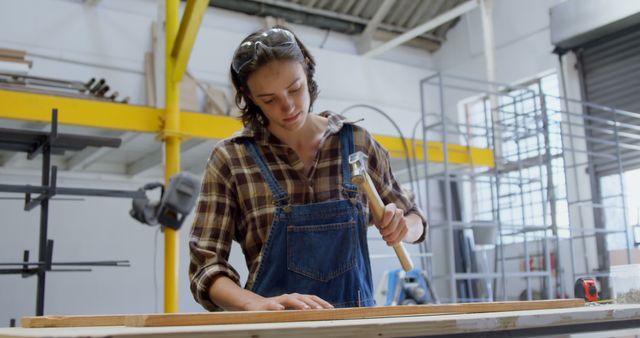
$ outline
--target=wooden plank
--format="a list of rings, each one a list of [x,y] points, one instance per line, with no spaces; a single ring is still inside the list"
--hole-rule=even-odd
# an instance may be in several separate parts
[[[228,108],[228,106],[224,92],[212,85],[208,85],[205,89],[206,98],[205,113],[213,115],[224,115]]]
[[[1,48],[0,49],[0,56],[8,57],[18,59],[24,59],[27,55],[26,51]]]
[[[454,304],[437,304],[406,306],[394,306],[359,308],[348,308],[321,310],[291,311],[237,311],[206,313],[192,313],[125,315],[96,315],[23,317],[21,323],[22,327],[29,328],[62,327],[105,326],[174,326],[197,325],[261,323],[311,321],[355,319],[423,315],[477,313],[579,307],[584,306],[584,301],[580,299],[567,299],[565,300],[551,300],[516,302],[498,302]]]
[[[154,65],[154,58],[153,53],[149,52],[145,54],[145,81],[146,101],[146,105],[152,107],[156,107],[156,89]]]
[[[584,300],[576,299],[569,299],[565,300],[550,300],[519,302],[501,302],[431,305],[395,306],[360,308],[349,308],[297,311],[258,311],[236,312],[168,314],[151,314],[126,316],[125,325],[138,327],[163,326],[181,326],[200,325],[266,323],[333,320],[357,319],[387,317],[465,313],[477,313],[511,311],[567,308],[584,306]]]
[[[205,337],[228,338],[251,337],[270,338],[301,337],[312,338],[319,337],[405,337],[456,334],[465,334],[465,337],[484,336],[521,336],[525,329],[528,336],[546,336],[552,333],[563,334],[598,331],[636,327],[635,331],[625,335],[633,336],[640,327],[640,304],[616,304],[612,305],[586,306],[575,308],[524,311],[422,316],[410,316],[333,321],[223,325],[209,325],[170,327],[135,327],[115,326],[60,328],[0,328],[0,338],[9,337],[31,337],[35,338],[54,337],[107,337],[130,338],[139,337],[154,338],[200,338]]]
[[[94,326],[120,326],[124,325],[126,315],[89,315],[57,316],[51,315],[53,316],[41,316],[23,317],[21,320],[21,326],[24,328],[36,328],[59,327],[71,327]]]
[[[516,302],[467,303],[463,304],[437,304],[406,306],[393,306],[362,308],[346,308],[325,310],[287,311],[237,311],[206,313],[150,314],[134,315],[98,315],[22,317],[21,325],[26,328],[63,327],[101,326],[168,326],[259,323],[354,319],[402,316],[494,312],[524,310],[547,309],[579,307],[585,305],[582,299],[568,299],[566,300],[551,300]]]
[[[186,76],[180,83],[180,107],[181,111],[186,111],[199,112],[202,110],[198,99],[197,90],[197,85],[193,78]]]
[[[4,56],[0,55],[0,61],[17,63],[22,64],[28,65],[30,67],[32,66],[33,62],[29,60],[20,59],[9,57]]]

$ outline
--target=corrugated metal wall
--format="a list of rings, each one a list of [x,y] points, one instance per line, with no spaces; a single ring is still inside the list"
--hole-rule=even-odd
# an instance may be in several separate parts
[[[589,109],[587,113],[591,116],[622,123],[617,128],[609,122],[601,121],[591,121],[590,136],[594,139],[589,142],[590,151],[615,155],[619,149],[623,171],[640,168],[640,113],[640,66],[640,25],[638,25],[597,40],[584,46],[578,51],[583,80],[582,84],[584,94],[587,101],[613,107],[637,114],[615,113],[609,110]],[[618,163],[608,158],[594,156],[592,161],[596,175],[601,176],[619,172]]]

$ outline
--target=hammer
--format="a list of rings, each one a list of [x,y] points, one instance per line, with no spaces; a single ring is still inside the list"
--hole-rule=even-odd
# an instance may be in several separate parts
[[[351,168],[351,181],[362,189],[369,200],[374,219],[381,221],[383,217],[385,207],[366,169],[366,155],[360,151],[349,155],[349,161]],[[403,269],[406,272],[413,270],[413,264],[402,243],[399,243],[393,246],[393,247]]]

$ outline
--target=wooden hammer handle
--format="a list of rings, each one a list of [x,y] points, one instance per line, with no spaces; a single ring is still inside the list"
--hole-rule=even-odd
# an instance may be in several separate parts
[[[385,208],[384,204],[379,195],[368,174],[364,175],[365,179],[361,186],[369,200],[370,207],[373,214],[374,220],[381,221],[383,217]],[[413,269],[413,264],[406,250],[401,242],[393,246],[393,248],[397,256],[404,271],[408,272]]]

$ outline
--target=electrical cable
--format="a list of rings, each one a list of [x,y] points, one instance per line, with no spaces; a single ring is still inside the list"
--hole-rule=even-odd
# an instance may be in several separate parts
[[[413,163],[413,167],[415,170],[416,178],[420,177],[419,176],[418,166],[417,161],[416,146],[415,142],[416,142],[415,136],[416,138],[416,133],[418,125],[423,121],[423,117],[421,117],[414,125],[412,133],[412,142],[413,160],[412,158]],[[422,202],[422,198],[421,193],[420,186],[421,185],[416,182],[418,201],[419,205],[423,205]],[[424,126],[423,128],[423,135],[424,133]],[[422,145],[425,146],[426,148],[426,145]]]
[[[413,170],[416,169],[416,178],[417,176],[417,170],[415,162],[415,143],[412,139],[412,144],[414,152],[414,165],[412,168],[412,163],[406,140],[402,132],[399,127],[391,117],[379,108],[370,105],[364,104],[355,104],[344,109],[339,115],[344,115],[350,110],[356,108],[363,108],[370,109],[380,114],[386,118],[394,127],[398,133],[403,145],[404,149],[407,168],[409,175],[409,179],[411,187],[418,195],[418,200],[421,206],[420,189],[415,189],[414,184],[419,185],[414,181]],[[421,255],[427,252],[428,248],[421,245],[420,244],[419,248]],[[422,257],[421,261],[423,270],[425,268],[424,257]]]
[[[414,181],[411,166],[410,154],[406,142],[405,138],[402,132],[399,127],[391,117],[379,108],[370,105],[364,104],[355,104],[344,109],[339,115],[344,115],[350,110],[356,108],[365,108],[370,109],[380,114],[386,118],[394,127],[397,131],[402,143],[404,149],[407,168],[408,170],[410,183],[412,187]]]
[[[422,130],[424,136],[425,130],[423,121],[425,116],[422,116],[414,125],[412,134],[413,167],[415,170],[416,178],[419,178],[419,173],[417,161],[416,146],[415,144],[416,140],[416,133],[418,125],[420,124],[423,126]],[[421,254],[425,254],[430,252],[429,241],[426,240],[419,244],[419,250]],[[427,270],[427,267],[430,266],[429,257],[423,256],[420,258],[422,269],[423,271]],[[415,187],[417,187],[418,203],[421,207],[423,205],[422,200],[422,195],[419,182],[416,181]],[[426,200],[424,206],[427,207],[428,195],[427,197],[428,191],[425,191],[425,198]],[[425,143],[422,147],[428,147]],[[428,179],[425,174],[425,180],[429,180]],[[429,210],[426,207],[425,210]]]

